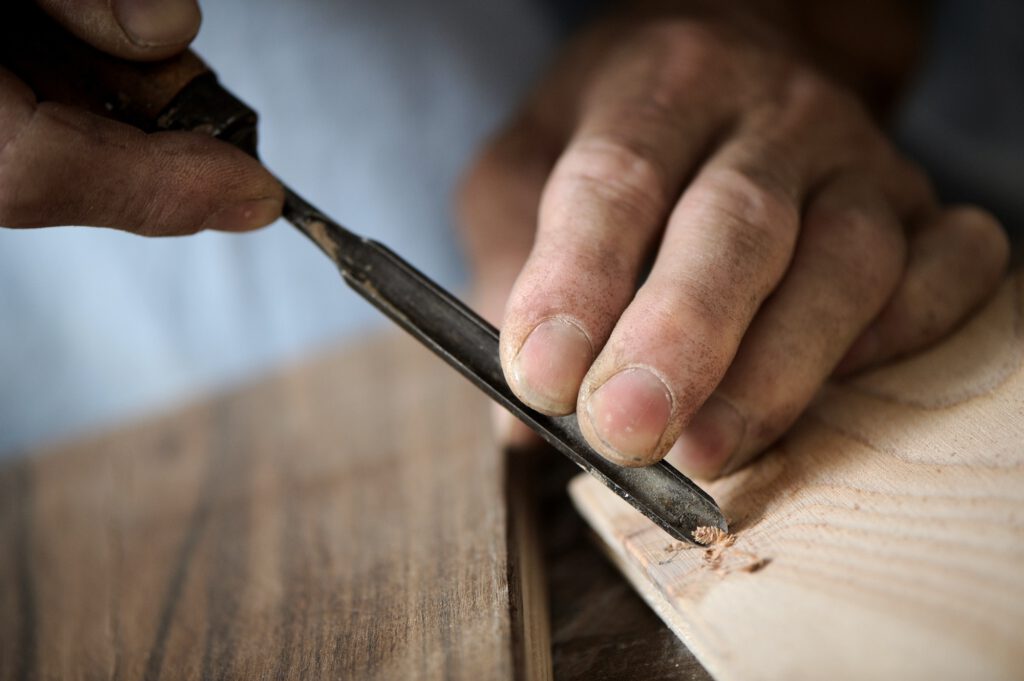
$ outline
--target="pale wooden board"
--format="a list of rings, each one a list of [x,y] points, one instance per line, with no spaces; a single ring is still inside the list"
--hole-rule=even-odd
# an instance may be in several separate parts
[[[720,504],[738,538],[733,546],[722,551],[717,569],[699,548],[681,548],[645,518],[591,479],[579,478],[572,483],[572,497],[634,585],[719,681],[766,679],[1024,679],[1024,284],[1024,274],[1016,274],[994,300],[951,339],[917,357],[826,389],[820,400],[783,441],[752,466],[707,487]],[[757,558],[771,561],[755,572],[746,571]]]
[[[104,436],[57,448],[0,471],[0,679],[467,679],[550,678],[551,666],[543,584],[530,553],[537,544],[528,515],[516,516],[518,473],[507,479],[504,459],[491,438],[486,400],[462,378],[408,338],[388,335],[307,363],[231,395]]]

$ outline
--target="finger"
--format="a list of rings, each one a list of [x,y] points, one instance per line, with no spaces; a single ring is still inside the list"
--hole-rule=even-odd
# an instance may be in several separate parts
[[[754,313],[782,276],[789,261],[799,224],[799,208],[805,182],[797,156],[774,147],[762,130],[751,128],[740,132],[705,165],[672,213],[653,271],[619,321],[609,341],[583,382],[578,409],[582,431],[592,445],[608,458],[625,465],[647,465],[661,458],[685,424],[723,376]]]
[[[81,39],[108,53],[128,59],[144,60],[165,58],[185,48],[198,32],[201,16],[196,0],[37,0],[37,4],[62,25]]]
[[[474,282],[473,300],[478,312],[495,325],[500,325],[509,293],[530,252],[535,236],[538,208],[543,189],[577,122],[576,107],[582,91],[587,85],[589,73],[612,38],[621,35],[621,26],[599,21],[576,35],[567,44],[547,75],[525,99],[523,107],[509,125],[486,144],[464,174],[457,193],[457,215]]]
[[[275,179],[255,160],[227,144],[199,134],[182,132],[166,132],[147,135],[136,129],[66,106],[50,103],[37,104],[31,91],[9,72],[0,67],[0,224],[10,227],[31,227],[76,224],[112,227],[146,235],[188,234],[203,229],[240,230],[256,228],[273,221],[280,213],[284,192]]]
[[[582,378],[633,294],[642,264],[663,229],[664,221],[688,174],[726,119],[727,102],[710,96],[694,107],[687,95],[708,72],[692,60],[666,60],[657,51],[615,61],[615,69],[602,77],[588,95],[578,129],[543,191],[535,245],[509,299],[501,339],[501,361],[511,388],[526,404],[548,414],[564,414],[573,411]],[[721,92],[721,88],[707,88],[705,92]]]
[[[751,324],[725,377],[681,434],[669,456],[671,461],[693,475],[707,479],[739,466],[780,436],[806,407],[854,339],[883,306],[899,278],[906,252],[901,225],[880,192],[863,180],[849,175],[834,179],[812,197],[804,217],[800,240],[787,274]]]
[[[874,322],[867,328],[850,349],[836,372],[842,375],[924,348],[948,333],[994,291],[1006,270],[1009,257],[1009,245],[1006,234],[994,217],[978,208],[966,206],[939,211],[911,235],[907,268],[893,296]]]

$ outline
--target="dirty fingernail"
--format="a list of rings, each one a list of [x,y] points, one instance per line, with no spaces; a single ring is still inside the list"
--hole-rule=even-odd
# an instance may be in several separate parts
[[[268,198],[249,201],[228,206],[209,216],[203,224],[202,229],[225,231],[245,231],[258,228],[273,222],[281,214],[281,200]]]
[[[184,43],[191,39],[197,31],[200,20],[200,12],[195,0],[116,0],[112,3],[115,17],[129,39],[137,45],[144,47],[157,47]]]
[[[712,395],[699,410],[681,434],[674,447],[673,460],[683,471],[696,477],[713,478],[723,473],[735,455],[744,437],[746,425],[745,420],[733,405],[726,400],[716,395]]]
[[[530,406],[544,413],[559,415],[569,414],[574,410],[580,385],[594,358],[593,348],[588,337],[577,324],[562,318],[551,318],[540,323],[529,335],[511,365],[511,381],[517,395]]]
[[[636,367],[625,369],[615,374],[589,397],[586,404],[587,415],[596,434],[605,446],[601,453],[623,465],[645,465],[652,462],[671,415],[672,405],[671,394],[662,380],[646,369]]]

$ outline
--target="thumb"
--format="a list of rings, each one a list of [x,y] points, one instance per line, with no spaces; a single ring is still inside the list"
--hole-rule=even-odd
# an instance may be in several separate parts
[[[162,59],[183,50],[198,33],[201,16],[196,0],[37,0],[37,4],[54,19],[79,38],[108,53],[128,59],[141,60]]]
[[[231,145],[199,134],[184,132],[144,133],[135,128],[57,103],[37,103],[31,90],[7,70],[0,68],[0,224],[11,227],[33,227],[74,224],[112,227],[150,236],[188,234],[204,229],[235,230],[253,229],[273,221],[280,214],[284,189],[262,165]]]

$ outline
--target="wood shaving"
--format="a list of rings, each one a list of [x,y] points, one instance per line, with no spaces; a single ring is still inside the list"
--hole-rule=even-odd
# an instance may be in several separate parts
[[[762,569],[771,562],[771,558],[762,558],[748,551],[733,548],[737,538],[734,534],[727,533],[716,527],[700,526],[693,531],[694,540],[706,546],[703,555],[703,562],[711,570],[722,575],[737,571],[752,573]]]
[[[769,564],[772,559],[760,557],[749,551],[734,548],[738,536],[723,531],[716,527],[700,526],[693,531],[694,540],[705,546],[702,557],[704,565],[715,573],[722,575],[737,571],[752,573],[757,572]],[[665,545],[662,549],[666,557],[656,563],[659,565],[666,565],[673,562],[682,552],[690,546],[682,542],[673,542]]]
[[[703,545],[708,546],[725,547],[730,546],[735,542],[736,536],[726,532],[716,527],[704,526],[699,526],[693,531],[692,535],[695,541]]]

